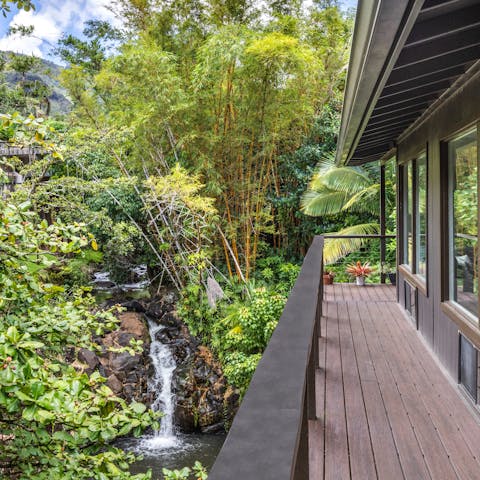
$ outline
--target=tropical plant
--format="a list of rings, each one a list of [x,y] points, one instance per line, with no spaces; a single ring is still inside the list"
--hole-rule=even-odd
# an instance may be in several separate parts
[[[373,270],[370,266],[369,262],[366,262],[362,264],[360,261],[355,262],[357,263],[352,263],[347,266],[346,271],[349,274],[354,277],[368,277],[373,271]]]
[[[0,450],[0,473],[11,477],[38,480],[49,478],[55,480],[71,478],[104,480],[113,479],[147,478],[147,475],[131,476],[127,467],[135,458],[110,445],[116,437],[129,434],[140,435],[143,429],[155,424],[155,415],[138,402],[127,405],[125,401],[115,396],[98,372],[89,376],[78,370],[67,359],[79,348],[95,349],[92,338],[114,328],[117,321],[112,312],[95,309],[93,300],[84,290],[70,291],[52,282],[57,272],[67,265],[70,258],[87,246],[96,246],[94,240],[81,225],[48,224],[31,211],[28,203],[17,206],[0,202],[0,328],[0,426],[2,446]]]
[[[207,480],[208,476],[205,467],[198,461],[196,461],[193,467],[185,467],[179,470],[179,469],[172,470],[165,468],[162,469],[162,473],[164,477],[164,480],[188,480],[193,475],[196,480]]]
[[[0,5],[0,10],[5,18],[10,11],[11,11],[10,6],[13,5],[17,7],[18,9],[22,9],[26,11],[31,11],[29,10],[35,9],[35,3],[31,0],[1,0]]]
[[[364,215],[368,218],[373,218],[379,214],[379,205],[380,185],[373,176],[371,172],[365,168],[359,167],[336,166],[334,154],[324,156],[319,164],[318,169],[311,182],[308,189],[302,197],[301,208],[305,214],[313,216],[329,216],[344,212],[356,212]],[[351,252],[355,251],[365,243],[367,239],[357,238],[344,238],[340,239],[331,239],[326,242],[324,252],[325,263],[332,263]],[[375,234],[379,232],[379,224],[373,220],[344,228],[335,233],[339,235],[362,235]]]

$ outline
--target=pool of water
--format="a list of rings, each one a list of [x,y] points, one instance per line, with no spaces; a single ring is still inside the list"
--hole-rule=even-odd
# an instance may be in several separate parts
[[[163,480],[162,468],[175,469],[180,469],[186,466],[191,467],[198,459],[206,468],[209,471],[224,442],[226,435],[219,434],[215,435],[197,434],[187,434],[168,438],[155,436],[146,436],[136,439],[126,439],[122,441],[120,447],[126,449],[144,457],[131,466],[131,473],[143,473],[152,468],[152,480]]]

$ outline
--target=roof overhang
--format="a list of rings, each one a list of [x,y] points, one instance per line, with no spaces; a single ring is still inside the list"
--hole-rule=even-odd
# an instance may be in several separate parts
[[[395,148],[398,138],[415,122],[480,58],[480,3],[476,0],[360,0],[358,5],[337,152],[337,163],[354,165],[381,159]]]

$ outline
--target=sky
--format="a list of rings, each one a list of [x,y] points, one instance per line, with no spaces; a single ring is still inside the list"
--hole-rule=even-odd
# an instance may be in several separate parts
[[[12,7],[12,11],[5,18],[0,15],[0,51],[8,50],[26,54],[33,54],[39,57],[55,61],[50,51],[64,33],[70,33],[76,36],[81,36],[84,22],[90,19],[106,20],[113,24],[118,24],[119,21],[107,7],[111,0],[34,0],[36,10],[27,12],[18,10]],[[32,37],[7,36],[8,28],[12,25],[33,25],[35,29]],[[356,7],[357,0],[342,0],[344,8]]]
[[[118,21],[106,7],[111,0],[34,0],[36,9],[28,12],[24,11],[19,11],[14,7],[5,19],[0,15],[0,50],[8,50],[28,54],[33,54],[43,58],[52,59],[50,52],[52,48],[61,37],[63,33],[70,33],[76,36],[80,36],[83,29],[83,23],[90,19],[107,20],[114,24]],[[32,37],[7,36],[8,28],[12,25],[33,25],[35,29]]]

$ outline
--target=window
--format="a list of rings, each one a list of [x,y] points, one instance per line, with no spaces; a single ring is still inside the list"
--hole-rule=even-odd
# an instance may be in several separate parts
[[[426,155],[422,154],[417,159],[410,162],[403,167],[404,202],[403,255],[403,263],[408,265],[412,273],[425,277],[427,273],[427,162]]]
[[[449,235],[450,279],[449,284],[450,298],[478,317],[478,190],[477,167],[477,131],[474,129],[456,138],[448,143],[449,181]]]
[[[416,207],[415,211],[416,215],[416,273],[422,276],[426,277],[427,257],[427,169],[426,156],[424,154],[416,160],[416,176],[417,192]]]
[[[413,272],[413,166],[411,162],[403,168],[404,176],[404,199],[405,203],[404,232],[404,256],[403,263],[409,265]]]

